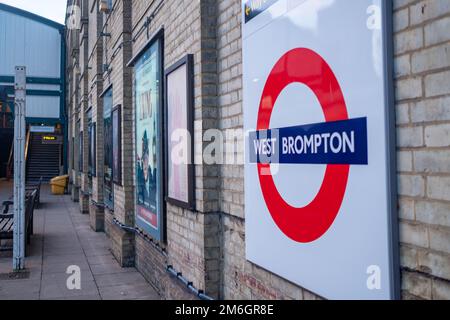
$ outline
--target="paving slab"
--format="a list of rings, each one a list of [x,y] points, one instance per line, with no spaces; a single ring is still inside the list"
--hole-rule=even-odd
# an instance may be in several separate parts
[[[100,256],[104,256],[110,254],[111,254],[111,252],[109,248],[90,248],[88,249],[84,249],[84,253],[88,258],[93,257]]]
[[[54,272],[56,273],[51,272],[53,273],[46,273],[42,274],[42,283],[58,283],[63,284],[65,285],[67,281],[69,275],[68,274],[64,272],[60,273]],[[92,281],[95,279],[94,278],[91,272],[84,272],[82,271],[80,276],[81,282],[86,281]]]
[[[123,273],[134,272],[137,270],[134,268],[125,268],[119,267],[121,266],[116,263],[112,263],[108,264],[103,264],[91,265],[91,271],[94,276],[99,275]]]
[[[44,266],[49,265],[63,263],[65,263],[69,265],[74,265],[81,264],[86,262],[87,264],[87,259],[83,252],[82,254],[64,255],[56,255],[44,256],[43,263]]]
[[[107,264],[115,262],[117,263],[117,262],[113,255],[110,253],[111,254],[107,254],[96,256],[88,256],[87,258],[88,262],[90,265]]]
[[[53,299],[60,298],[75,297],[95,295],[100,294],[97,287],[95,281],[81,281],[81,289],[77,289],[71,290],[67,288],[66,283],[55,280],[53,281],[43,282],[40,292],[40,299]]]
[[[117,286],[101,287],[100,292],[104,300],[159,300],[160,298],[153,289],[146,285],[137,286],[133,285],[121,285]]]
[[[52,248],[46,247],[46,249],[44,253],[44,258],[52,256],[57,256],[74,255],[83,254],[83,249],[78,247],[66,248]]]
[[[69,296],[61,298],[43,299],[44,300],[66,300],[87,301],[91,301],[102,300],[101,296],[98,294],[94,294],[96,295],[76,296]]]
[[[66,262],[59,262],[61,263],[44,264],[42,268],[42,272],[43,274],[48,273],[61,273],[66,272],[69,266],[73,266],[75,264],[71,264]],[[75,265],[79,267],[81,271],[85,271],[90,272],[90,267],[88,263],[86,262],[77,262]]]
[[[136,272],[131,272],[111,274],[102,274],[94,275],[96,282],[99,287],[115,286],[124,285],[133,285],[139,283],[147,283],[143,277],[139,272],[135,271]]]

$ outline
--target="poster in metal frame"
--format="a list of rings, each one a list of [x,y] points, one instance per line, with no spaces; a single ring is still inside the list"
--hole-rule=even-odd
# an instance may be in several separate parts
[[[193,137],[194,133],[193,122],[194,93],[193,60],[193,55],[189,54],[182,58],[168,69],[165,71],[165,112],[166,170],[166,199],[168,203],[187,209],[193,210],[195,206],[195,182],[194,152],[193,148],[194,144]],[[174,155],[180,158],[173,159]]]

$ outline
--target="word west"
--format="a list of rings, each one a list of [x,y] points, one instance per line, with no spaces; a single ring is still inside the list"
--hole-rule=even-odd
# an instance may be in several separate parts
[[[348,152],[355,153],[355,132],[351,130],[350,135],[346,132],[340,133],[336,132],[332,134],[328,133],[305,136],[291,136],[282,138],[282,154],[316,154],[320,151],[326,154],[329,152],[336,153],[346,153]],[[276,152],[277,138],[272,138],[270,139],[265,139],[255,140],[254,143],[255,152],[256,154],[269,156]]]

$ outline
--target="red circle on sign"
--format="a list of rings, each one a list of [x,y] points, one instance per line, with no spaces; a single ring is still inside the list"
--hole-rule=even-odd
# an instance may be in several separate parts
[[[286,202],[277,190],[270,168],[270,164],[258,164],[258,174],[263,195],[269,211],[275,222],[285,235],[296,242],[305,243],[313,242],[323,236],[329,229],[335,220],[342,204],[348,181],[350,165],[327,165],[325,175],[320,190],[311,203],[304,207],[300,208],[293,207]],[[263,91],[259,109],[257,127],[258,131],[269,129],[271,117],[275,103],[281,93],[290,83],[302,83],[309,87],[318,98],[327,122],[348,120],[348,113],[343,94],[339,84],[332,70],[323,58],[311,49],[297,48],[286,53],[275,65],[268,78]]]

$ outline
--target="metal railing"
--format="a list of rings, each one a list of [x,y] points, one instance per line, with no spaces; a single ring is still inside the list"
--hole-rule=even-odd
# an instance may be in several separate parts
[[[14,143],[12,143],[10,153],[7,164],[6,175],[7,180],[10,180],[13,176],[14,153]],[[26,136],[25,149],[25,167],[28,157],[29,144],[30,142],[31,132],[29,131],[28,131]]]
[[[28,158],[28,156],[29,146],[31,134],[31,132],[29,129],[26,136],[25,149],[25,166]]]
[[[12,178],[13,170],[13,163],[14,147],[14,143],[11,143],[11,147],[9,157],[7,163],[6,172],[6,176],[7,180],[10,180]]]

